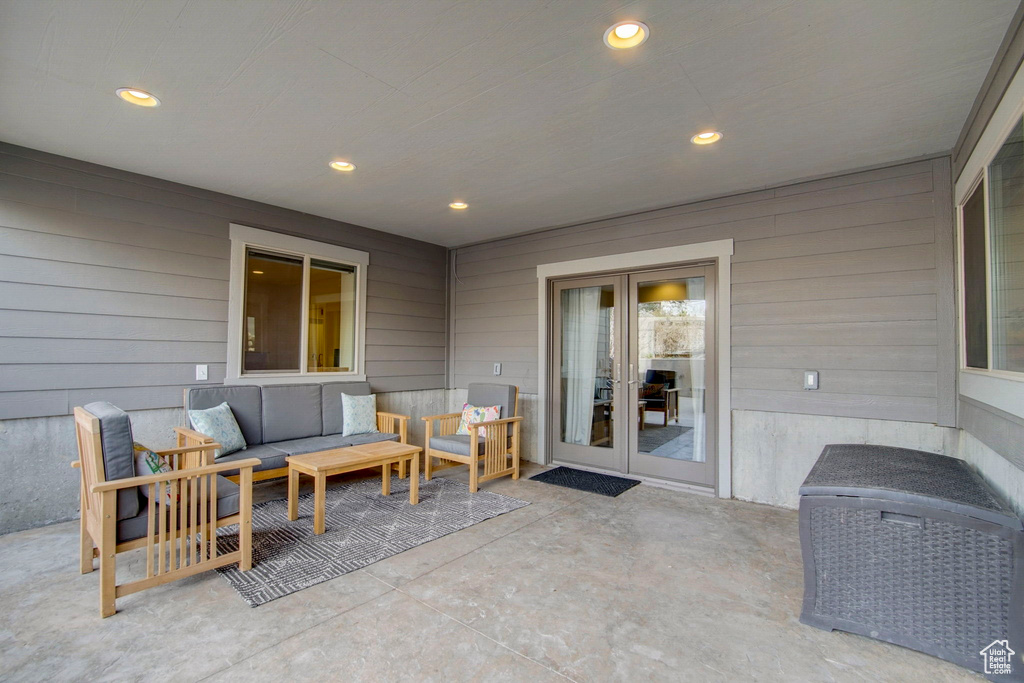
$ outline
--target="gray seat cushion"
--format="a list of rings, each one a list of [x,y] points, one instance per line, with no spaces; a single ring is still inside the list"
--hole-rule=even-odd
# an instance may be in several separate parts
[[[371,393],[369,382],[335,382],[321,384],[322,400],[322,435],[341,434],[343,430],[343,412],[341,394],[343,393],[355,396],[365,396]]]
[[[217,476],[217,512],[218,518],[227,517],[238,513],[240,501],[240,487],[222,476]],[[148,505],[141,508],[140,513],[133,517],[122,520],[117,523],[117,542],[120,543],[144,537],[148,534]]]
[[[128,478],[136,476],[135,459],[131,426],[128,414],[108,402],[94,402],[83,406],[85,410],[97,418],[99,422],[105,481]],[[139,514],[140,505],[138,488],[134,487],[118,491],[116,507],[116,520],[122,520],[134,517]]]
[[[386,441],[398,441],[400,437],[397,434],[377,432],[379,433],[356,434],[345,437],[349,442],[347,445],[353,446]]]
[[[269,444],[260,444],[249,447],[245,450],[237,452],[216,460],[218,464],[256,457],[261,460],[261,464],[254,468],[254,472],[288,467],[285,458],[289,454]],[[221,473],[225,476],[234,476],[238,474],[238,470],[230,470]]]
[[[470,435],[456,435],[452,435],[431,437],[429,447],[433,449],[455,454],[466,456],[470,456]],[[478,440],[478,454],[483,454],[485,449],[485,442],[482,440]]]
[[[400,438],[397,434],[381,433],[373,433],[345,436],[339,434],[278,442],[269,445],[290,455],[297,455],[383,441],[396,441]]]
[[[269,385],[262,387],[263,435],[263,443],[267,444],[322,435],[321,387],[316,384],[288,384],[286,385]]]
[[[275,442],[271,445],[277,449],[285,452],[290,455],[297,455],[339,448],[351,445],[349,441],[351,437],[343,437],[339,434],[327,436],[318,436],[286,441]]]
[[[190,388],[186,395],[186,411],[190,409],[208,409],[227,401],[247,444],[260,444],[264,442],[263,434],[262,401],[260,386],[207,386]]]

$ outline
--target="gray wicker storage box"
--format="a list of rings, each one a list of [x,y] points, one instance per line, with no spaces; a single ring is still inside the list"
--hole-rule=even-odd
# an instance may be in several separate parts
[[[827,445],[800,489],[800,529],[805,578],[802,623],[828,630],[838,629],[905,646],[984,673],[985,661],[981,651],[996,640],[1006,640],[1013,651],[1011,675],[998,675],[994,680],[1024,680],[1024,526],[1002,498],[961,460],[924,452],[880,445]]]

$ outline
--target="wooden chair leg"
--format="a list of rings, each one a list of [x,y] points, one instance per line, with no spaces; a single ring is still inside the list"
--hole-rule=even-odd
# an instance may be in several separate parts
[[[241,555],[239,563],[239,570],[244,572],[250,570],[252,566],[252,468],[246,468],[241,471],[239,511],[239,548]],[[217,542],[214,537],[213,542]]]
[[[520,476],[520,460],[518,452],[512,454],[513,468],[512,480],[518,480]]]
[[[87,527],[87,516],[84,510],[83,512],[80,524],[80,570],[82,574],[90,573],[95,570],[93,561],[94,555],[94,544]]]
[[[100,605],[101,617],[109,617],[116,613],[115,601],[116,595],[116,499],[117,491],[107,491],[102,494],[101,505],[101,518],[102,528],[99,541]]]
[[[479,471],[479,463],[474,458],[469,465],[470,482],[469,483],[469,490],[472,494],[478,491]]]
[[[407,475],[407,462],[405,460],[398,462],[398,475],[400,479],[405,479]]]
[[[430,454],[425,452],[424,455],[424,477],[425,481],[430,481],[432,477],[432,466],[433,458]]]

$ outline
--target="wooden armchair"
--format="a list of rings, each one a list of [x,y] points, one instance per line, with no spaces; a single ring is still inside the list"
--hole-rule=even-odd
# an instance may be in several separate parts
[[[520,435],[520,424],[523,418],[518,415],[518,387],[509,385],[487,384],[469,384],[467,403],[479,407],[501,405],[501,419],[470,425],[470,435],[456,435],[462,412],[422,417],[425,422],[424,477],[429,482],[434,470],[465,464],[469,466],[469,492],[477,492],[480,482],[511,474],[513,479],[519,479]],[[484,466],[483,475],[478,471],[481,462]],[[434,421],[439,422],[438,431],[434,431]],[[434,465],[434,458],[440,460],[439,466]],[[482,437],[479,433],[480,427],[486,432]]]
[[[236,562],[243,572],[251,568],[252,472],[259,459],[237,460],[229,463],[213,464],[213,451],[220,445],[212,442],[154,452],[172,461],[173,472],[131,477],[135,470],[135,454],[128,415],[109,403],[100,402],[74,408],[79,460],[71,464],[81,470],[81,512],[80,569],[83,574],[94,571],[93,559],[99,557],[100,583],[100,611],[102,618],[114,615],[116,598]],[[116,580],[116,554],[141,547],[146,551],[146,578],[117,585]],[[233,552],[218,554],[216,528],[239,524],[239,548]],[[241,484],[236,485],[219,475],[221,471],[240,469]]]

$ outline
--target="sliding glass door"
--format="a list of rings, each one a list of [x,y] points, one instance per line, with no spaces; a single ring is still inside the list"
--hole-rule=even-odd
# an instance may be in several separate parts
[[[714,269],[708,265],[553,282],[551,308],[551,376],[549,415],[552,430],[549,441],[554,462],[709,486],[715,483],[714,397]]]

